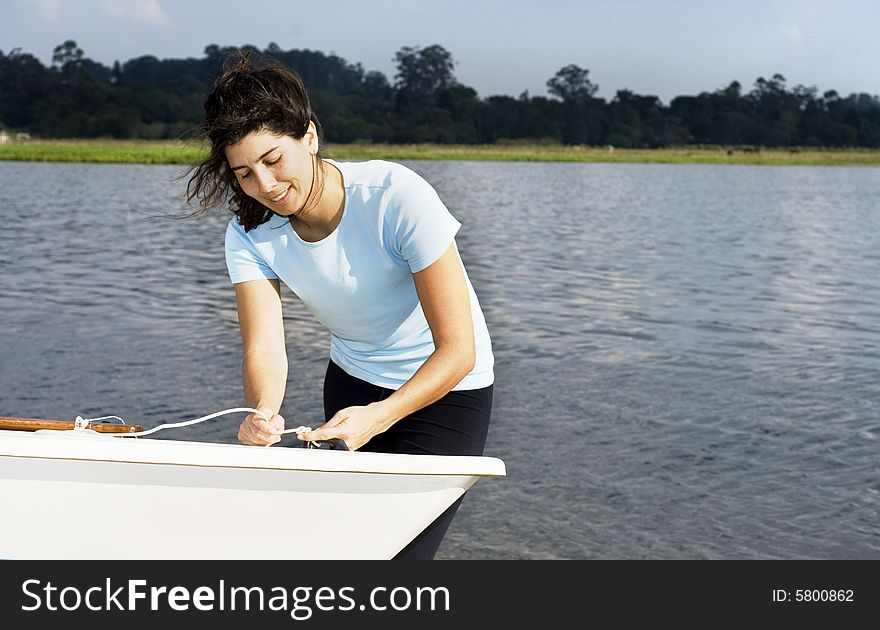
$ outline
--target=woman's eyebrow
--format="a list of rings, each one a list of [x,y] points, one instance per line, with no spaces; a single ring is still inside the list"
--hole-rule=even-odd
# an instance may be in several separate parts
[[[259,157],[257,161],[259,161],[266,157],[270,153],[275,150],[279,148],[278,146],[274,146],[268,150],[263,154]],[[245,168],[249,168],[245,165],[235,166],[230,167],[233,171]]]

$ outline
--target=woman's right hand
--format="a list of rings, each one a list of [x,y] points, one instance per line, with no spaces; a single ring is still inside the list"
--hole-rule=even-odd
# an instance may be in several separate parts
[[[273,412],[273,410],[265,407],[261,407],[257,409],[272,420],[266,421],[262,416],[255,413],[249,414],[241,424],[238,435],[239,440],[243,445],[269,446],[279,442],[284,428],[284,420],[282,416]]]

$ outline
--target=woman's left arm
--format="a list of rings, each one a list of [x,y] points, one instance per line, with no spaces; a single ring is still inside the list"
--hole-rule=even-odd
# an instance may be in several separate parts
[[[440,258],[425,269],[413,274],[416,289],[428,324],[432,333],[435,350],[409,380],[387,399],[364,406],[349,407],[341,410],[323,426],[298,437],[307,441],[337,438],[345,441],[351,451],[358,449],[376,435],[385,431],[399,420],[445,396],[474,368],[476,355],[473,323],[468,290],[459,254],[453,242]]]

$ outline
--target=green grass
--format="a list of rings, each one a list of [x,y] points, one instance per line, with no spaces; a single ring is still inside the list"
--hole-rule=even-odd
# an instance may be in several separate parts
[[[175,141],[132,141],[99,139],[101,140],[35,140],[8,142],[0,145],[0,160],[62,162],[127,163],[152,164],[188,164],[198,161],[204,154],[204,148],[198,144],[191,144]]]
[[[880,149],[758,149],[743,147],[687,147],[663,149],[630,149],[602,147],[510,143],[491,145],[446,145],[432,144],[404,145],[359,143],[327,145],[326,156],[343,160],[387,159],[392,160],[449,160],[655,163],[688,164],[727,164],[880,166]],[[195,142],[187,143],[176,141],[131,141],[100,139],[96,140],[42,140],[12,141],[0,144],[0,160],[66,162],[165,164],[193,164],[205,154],[204,146]]]
[[[860,149],[771,149],[704,147],[694,147],[654,149],[629,149],[602,147],[548,145],[380,145],[358,144],[332,146],[328,148],[328,156],[343,159],[390,159],[395,160],[418,159],[447,160],[541,161],[700,164],[828,165],[857,165],[880,166],[880,150]]]

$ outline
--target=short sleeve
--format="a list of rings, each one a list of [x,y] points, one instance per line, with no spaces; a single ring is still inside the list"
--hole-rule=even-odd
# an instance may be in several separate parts
[[[243,228],[234,218],[228,224],[225,237],[225,254],[228,273],[233,284],[254,280],[265,279],[277,279],[278,277],[260,255],[252,242],[247,236]]]
[[[422,271],[442,256],[452,243],[461,225],[452,215],[431,185],[413,171],[396,187],[386,210],[386,229],[391,231],[386,241],[394,247],[393,254],[408,265],[412,273]]]

